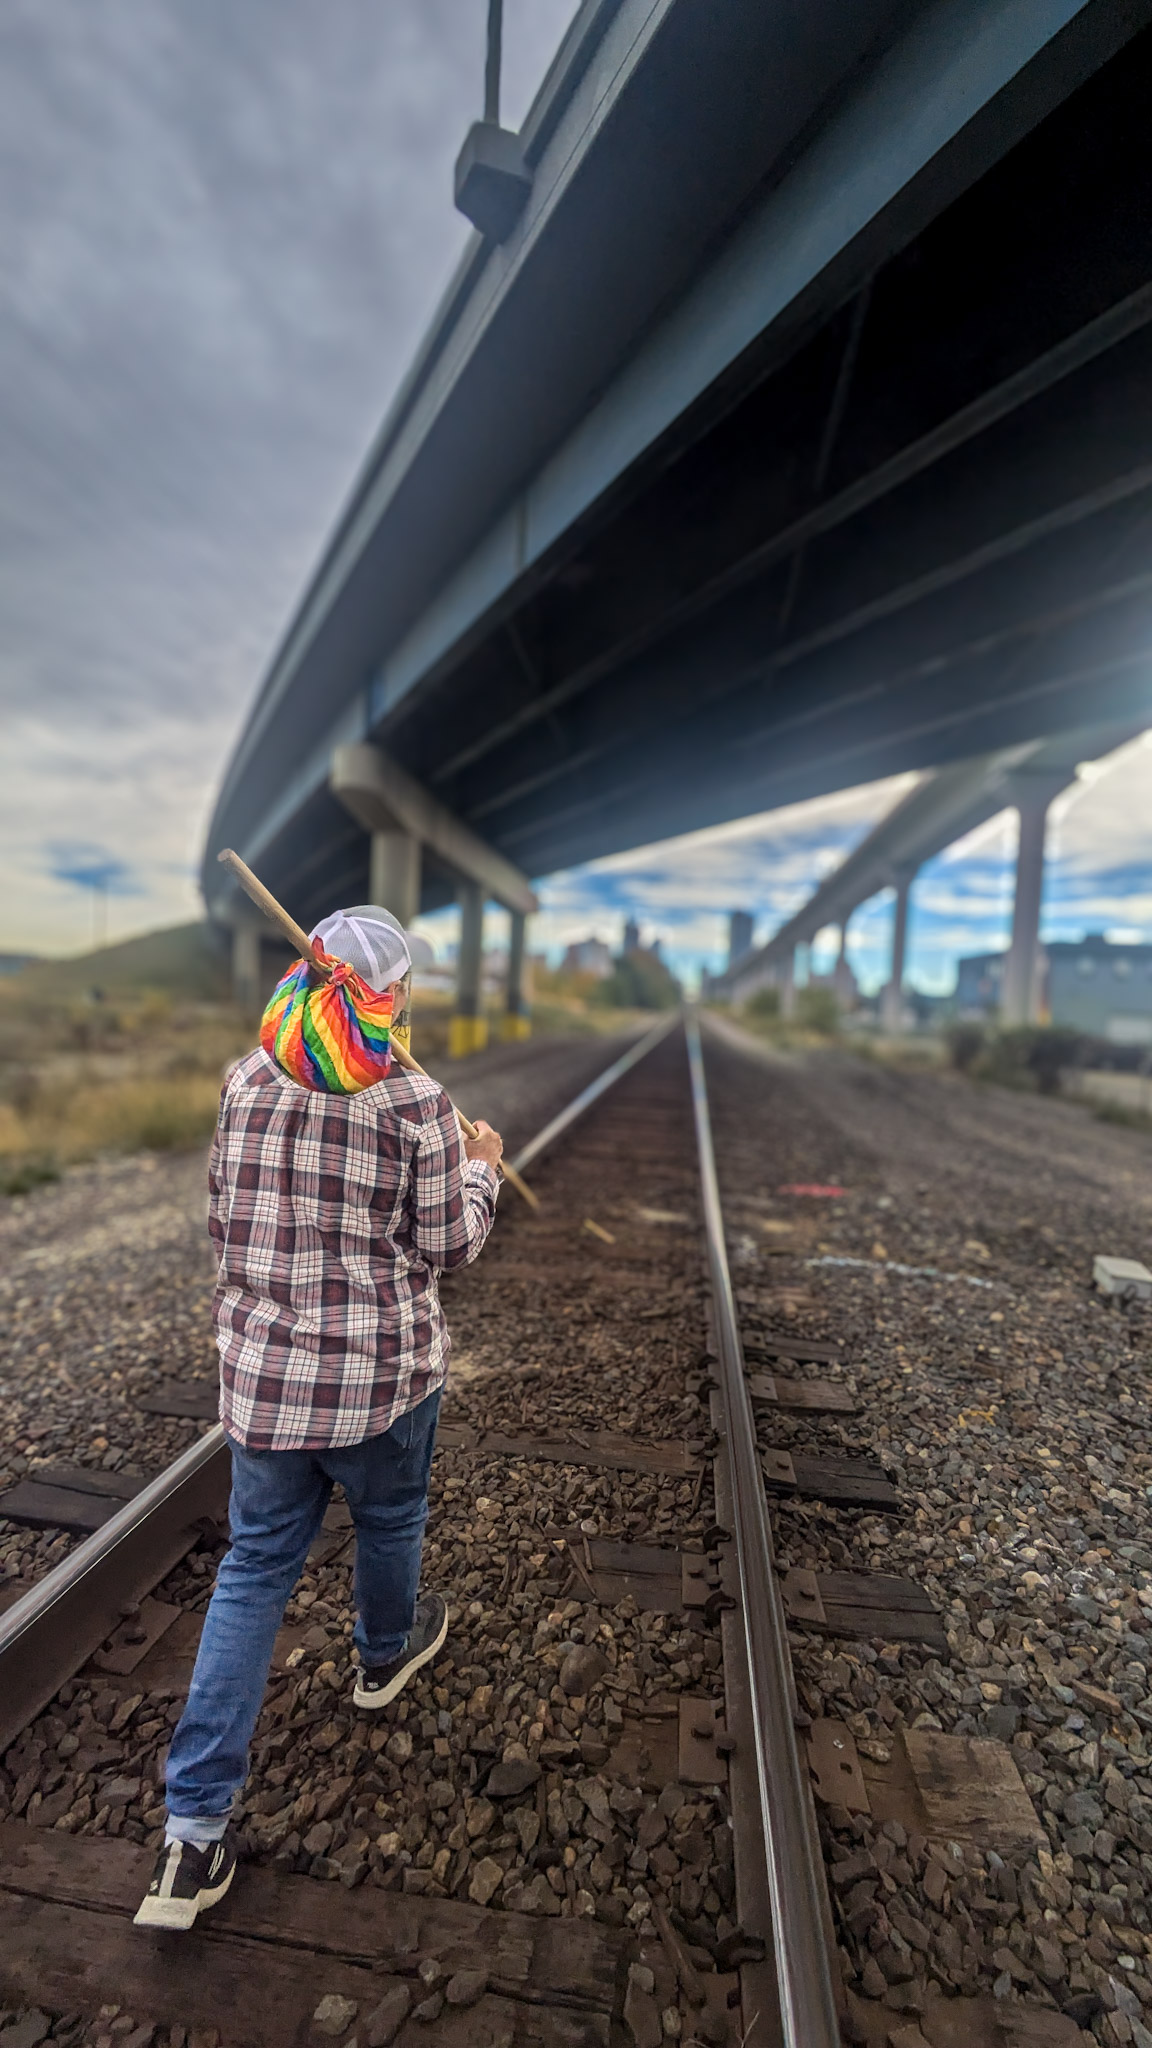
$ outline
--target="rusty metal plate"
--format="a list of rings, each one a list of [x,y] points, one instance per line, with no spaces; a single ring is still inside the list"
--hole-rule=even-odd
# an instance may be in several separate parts
[[[778,1399],[775,1377],[770,1373],[749,1374],[748,1385],[750,1398],[755,1401],[776,1404]]]
[[[772,1449],[761,1452],[761,1464],[764,1475],[769,1484],[795,1488],[797,1483],[796,1472],[792,1456],[783,1450]]]
[[[848,1728],[839,1720],[830,1717],[813,1722],[806,1735],[809,1767],[816,1797],[824,1804],[838,1805],[850,1812],[870,1813],[870,1802],[854,1740]]]
[[[782,1582],[782,1592],[789,1620],[823,1623],[826,1617],[818,1579],[814,1572],[794,1567],[788,1571]]]
[[[90,1660],[90,1667],[109,1674],[123,1677],[132,1673],[151,1649],[183,1613],[183,1609],[148,1596],[140,1602],[138,1614],[125,1618],[106,1643]]]
[[[684,1609],[695,1610],[703,1608],[711,1591],[719,1584],[719,1576],[709,1559],[703,1554],[683,1553],[681,1560],[681,1603]]]
[[[717,1747],[717,1742],[727,1734],[722,1703],[707,1699],[682,1696],[679,1701],[678,1756],[678,1777],[681,1784],[702,1785],[724,1784],[727,1779],[727,1760]]]

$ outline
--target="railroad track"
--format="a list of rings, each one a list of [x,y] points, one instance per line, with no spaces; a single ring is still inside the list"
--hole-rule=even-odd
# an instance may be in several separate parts
[[[515,1164],[536,1167],[542,1215],[503,1212],[482,1261],[443,1290],[459,1349],[438,1440],[425,1575],[456,1601],[446,1654],[375,1724],[345,1712],[349,1522],[339,1505],[329,1515],[281,1634],[241,1818],[253,1857],[227,1902],[188,1938],[150,1937],[131,1927],[161,1806],[163,1745],[189,1674],[226,1503],[227,1451],[218,1430],[203,1437],[0,1618],[0,1727],[13,1817],[0,1822],[0,1999],[76,2016],[68,2042],[105,2039],[88,2024],[101,2006],[161,2048],[279,2048],[286,2042],[481,2048],[659,2048],[663,2041],[822,2048],[843,2039],[916,2048],[985,2041],[1061,2048],[1080,2034],[1057,2014],[1024,2014],[1033,2032],[1004,2032],[1004,2001],[952,2000],[968,2031],[942,2031],[957,2013],[901,2004],[901,1975],[856,1993],[876,1859],[863,1856],[852,1899],[842,1827],[886,1799],[896,1846],[905,1809],[946,1859],[989,1818],[972,1792],[973,1757],[913,1744],[911,1783],[869,1782],[848,1722],[800,1705],[792,1649],[826,1638],[946,1649],[939,1616],[918,1586],[890,1574],[781,1572],[772,1546],[774,1514],[810,1501],[827,1514],[900,1514],[900,1493],[876,1461],[819,1448],[820,1427],[853,1412],[849,1351],[834,1336],[806,1337],[786,1293],[738,1310],[728,1259],[699,1029],[652,1032],[522,1150]],[[774,1416],[810,1422],[818,1447],[806,1455],[772,1443]],[[999,1756],[993,1806],[1020,1800]]]

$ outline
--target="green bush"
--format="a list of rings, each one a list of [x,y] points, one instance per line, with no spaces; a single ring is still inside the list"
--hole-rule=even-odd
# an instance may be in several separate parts
[[[28,1158],[20,1161],[0,1160],[0,1194],[8,1196],[19,1196],[27,1193],[38,1186],[56,1181],[60,1178],[59,1169],[52,1160],[45,1158]]]
[[[1092,1103],[1092,1113],[1095,1119],[1102,1122],[1146,1131],[1152,1128],[1152,1118],[1146,1110],[1105,1099]]]
[[[681,999],[680,985],[660,958],[647,949],[622,955],[615,963],[613,972],[597,985],[594,1001],[615,1008],[661,1010],[675,1007]]]
[[[1054,1095],[1059,1091],[1062,1071],[1070,1067],[1084,1064],[1091,1041],[1079,1032],[1059,1026],[1022,1026],[1000,1031],[990,1042],[974,1069],[981,1077],[1003,1085],[1033,1089],[1044,1095]]]
[[[780,991],[775,987],[767,986],[758,990],[748,998],[743,1007],[744,1016],[752,1022],[779,1018],[780,1013]]]
[[[984,1026],[976,1021],[961,1021],[950,1026],[946,1034],[949,1062],[956,1071],[968,1073],[986,1048],[987,1036]]]
[[[840,1007],[833,990],[825,987],[805,986],[797,992],[795,1013],[797,1022],[801,1027],[823,1035],[835,1035],[840,1029]]]

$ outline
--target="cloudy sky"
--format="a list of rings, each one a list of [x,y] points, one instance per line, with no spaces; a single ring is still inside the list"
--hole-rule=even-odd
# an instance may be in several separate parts
[[[468,232],[451,205],[451,165],[481,92],[484,0],[9,0],[0,17],[0,724],[5,772],[0,820],[0,949],[68,953],[88,945],[105,911],[111,938],[197,915],[194,869],[214,787],[260,675]],[[685,971],[722,963],[724,913],[736,903],[754,910],[765,935],[904,790],[891,782],[610,860],[545,883],[536,943],[554,949],[593,930],[614,941],[631,909]],[[1152,936],[1151,753],[1139,744],[1059,802],[1045,928],[1055,938],[1095,927]],[[1004,942],[1010,899],[1011,821],[997,821],[926,869],[916,890],[909,965],[922,986],[948,987],[955,954]],[[573,10],[575,0],[506,0],[505,118],[518,123]],[[881,978],[890,910],[880,898],[853,921],[852,956],[867,983]]]
[[[0,948],[71,952],[92,934],[92,880],[105,880],[113,936],[197,914],[192,877],[213,789],[257,682],[387,403],[470,231],[451,203],[453,160],[481,101],[486,0],[7,0],[0,17],[0,711],[5,776],[0,822]],[[574,9],[575,0],[506,0],[504,115],[518,123]]]

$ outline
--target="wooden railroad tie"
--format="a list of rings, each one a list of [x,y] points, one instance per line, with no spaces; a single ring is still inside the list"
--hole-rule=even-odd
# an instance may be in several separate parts
[[[902,1513],[900,1497],[880,1464],[870,1460],[828,1455],[812,1457],[771,1447],[760,1452],[760,1461],[767,1488],[777,1496],[813,1499],[844,1507],[855,1507],[883,1513]]]
[[[843,1346],[823,1340],[810,1339],[795,1331],[741,1328],[742,1346],[746,1359],[785,1360],[800,1363],[844,1364],[848,1363]]]
[[[835,1382],[784,1377],[765,1373],[748,1375],[748,1388],[751,1399],[767,1405],[816,1413],[840,1413],[853,1415],[858,1412],[858,1404],[849,1389]]]
[[[36,1528],[63,1530],[76,1535],[91,1535],[148,1485],[153,1475],[127,1474],[77,1466],[64,1465],[39,1467],[0,1497],[0,1516],[16,1524]]]
[[[217,2031],[230,2040],[241,2011],[247,2048],[276,2048],[309,2038],[320,1989],[353,1999],[364,2024],[394,1984],[407,1983],[414,2004],[423,1993],[415,1972],[421,1954],[442,1958],[449,1973],[470,1967],[485,1972],[489,1984],[477,2005],[458,2011],[447,2008],[433,2031],[441,2048],[472,2048],[480,2040],[531,2041],[540,2048],[564,2048],[578,2037],[591,2048],[607,2048],[633,1937],[588,1919],[554,1919],[480,1908],[469,1903],[324,1884],[250,1864],[230,1896],[199,1925],[193,1944],[140,1933],[129,1918],[148,1883],[154,1852],[126,1841],[76,1837],[15,1822],[0,1823],[0,1936],[6,2002],[74,2011],[115,2003],[156,2024]]]
[[[817,1573],[793,1567],[784,1573],[781,1588],[789,1620],[826,1636],[917,1642],[946,1655],[948,1648],[943,1622],[928,1593],[913,1580],[878,1573],[856,1572]]]

